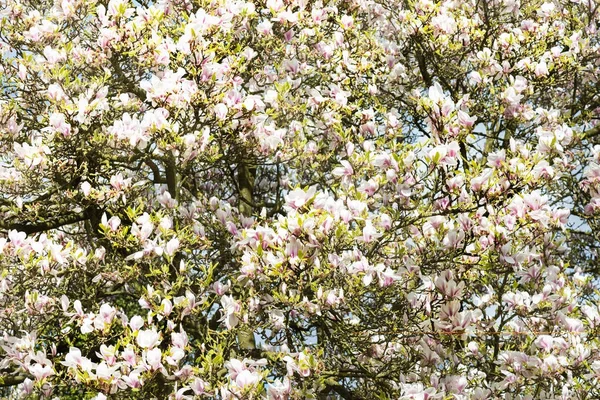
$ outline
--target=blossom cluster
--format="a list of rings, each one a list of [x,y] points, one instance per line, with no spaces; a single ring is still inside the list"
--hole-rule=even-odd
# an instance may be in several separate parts
[[[600,397],[600,315],[597,273],[600,202],[599,10],[594,2],[581,0],[417,1],[343,0],[185,0],[131,1],[68,0],[41,2],[6,0],[0,8],[0,393],[8,398],[283,399],[333,398],[432,399],[567,399]]]

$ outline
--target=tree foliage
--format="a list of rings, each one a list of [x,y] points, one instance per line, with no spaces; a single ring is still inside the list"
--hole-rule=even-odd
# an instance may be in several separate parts
[[[598,272],[600,189],[599,3],[591,0],[320,0],[158,0],[2,0],[0,6],[0,385],[6,397],[85,399],[489,399],[600,399],[600,322]]]

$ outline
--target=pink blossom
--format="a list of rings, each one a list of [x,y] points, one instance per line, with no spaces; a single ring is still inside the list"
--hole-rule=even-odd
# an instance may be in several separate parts
[[[263,378],[256,372],[252,372],[246,369],[240,372],[235,378],[235,382],[237,386],[243,389],[249,386],[252,386],[259,382]]]
[[[273,34],[272,29],[273,25],[270,21],[266,20],[258,24],[257,27],[259,33],[265,36],[268,36]]]
[[[340,20],[341,22],[342,27],[345,29],[350,29],[352,28],[354,24],[354,20],[352,16],[347,15],[343,15]]]
[[[536,64],[535,70],[535,74],[538,78],[547,76],[549,74],[548,67],[545,60],[542,60]]]
[[[158,332],[153,327],[152,329],[140,330],[137,335],[136,340],[137,344],[142,348],[146,349],[147,348],[151,349],[160,343],[160,336]]]
[[[468,114],[461,110],[459,110],[457,114],[458,114],[458,120],[461,126],[466,127],[464,128],[469,128],[473,127],[474,124],[477,119],[476,115],[472,117],[468,115]]]
[[[433,26],[437,31],[439,33],[448,34],[452,34],[456,31],[457,25],[456,27],[456,22],[452,16],[445,13],[442,13],[432,18],[431,22]]]
[[[136,370],[133,370],[127,375],[122,376],[121,379],[130,387],[134,389],[138,389],[142,387],[143,383],[143,382],[140,375],[140,371]]]
[[[45,360],[44,362],[38,362],[28,367],[29,372],[34,376],[36,381],[40,381],[55,374],[55,373],[49,360]]]
[[[222,103],[215,105],[214,111],[217,118],[217,119],[221,120],[225,120],[226,116],[227,118],[228,109],[226,105]]]
[[[367,220],[362,232],[363,232],[362,236],[357,239],[366,243],[370,243],[382,236],[373,225],[371,220]]]
[[[198,396],[204,394],[205,392],[206,384],[203,380],[199,378],[195,378],[190,385],[191,389],[193,390],[194,394]]]
[[[81,350],[75,347],[71,347],[68,354],[65,357],[65,361],[60,363],[70,368],[80,368],[84,371],[90,371],[93,366],[92,362],[81,354]]]
[[[435,82],[433,86],[431,86],[428,90],[428,96],[431,101],[435,103],[441,103],[445,99],[445,95],[441,86],[439,83]]]
[[[103,325],[104,324],[111,324],[117,312],[117,310],[113,307],[108,304],[104,304],[100,307],[99,316],[102,320]]]
[[[270,384],[267,389],[267,400],[287,400],[291,391],[291,386],[289,378],[285,377],[283,381],[278,380]]]
[[[130,326],[132,330],[136,331],[140,329],[144,324],[144,322],[143,318],[137,315],[130,319],[129,326]]]
[[[222,320],[224,320],[227,328],[231,329],[236,327],[239,321],[238,317],[235,314],[239,311],[240,307],[238,303],[234,301],[232,297],[226,295],[221,297],[221,302],[223,309],[224,314]]]
[[[289,194],[285,196],[286,204],[291,208],[295,210],[299,209],[304,205],[315,195],[316,191],[316,187],[312,187],[305,191],[299,188],[292,190]]]
[[[351,165],[348,161],[344,160],[341,161],[342,166],[340,167],[336,167],[332,172],[333,175],[339,177],[344,177],[344,176],[348,177],[352,175],[353,173],[353,169]]]
[[[162,366],[161,362],[162,358],[162,354],[160,349],[158,348],[153,348],[155,349],[148,350],[144,353],[146,362],[151,369],[153,370],[157,370],[158,369]]]
[[[165,253],[169,256],[173,256],[179,247],[180,243],[178,238],[175,237],[168,241],[165,247]]]

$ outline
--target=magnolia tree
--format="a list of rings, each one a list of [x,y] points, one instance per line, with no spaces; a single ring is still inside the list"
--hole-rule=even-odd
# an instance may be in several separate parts
[[[197,0],[3,0],[0,5],[0,394],[8,398],[59,399],[600,399],[600,332],[598,251],[600,244],[600,45],[598,3],[591,0],[415,0],[272,0],[264,1]]]

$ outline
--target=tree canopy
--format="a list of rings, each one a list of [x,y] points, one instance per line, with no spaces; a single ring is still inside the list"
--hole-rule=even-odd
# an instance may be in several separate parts
[[[600,244],[600,28],[599,2],[591,0],[157,0],[4,0],[0,1],[0,394],[8,398],[57,399],[493,399],[600,399],[600,271],[598,255]]]

